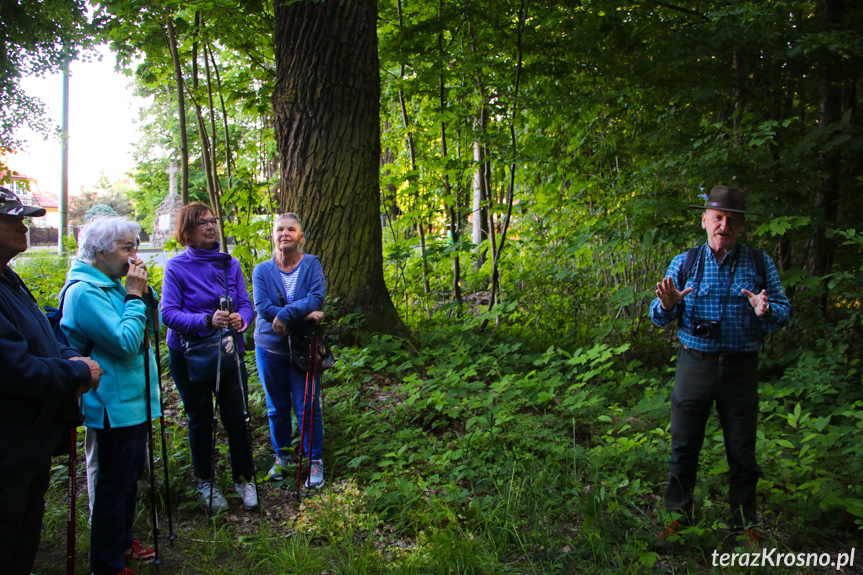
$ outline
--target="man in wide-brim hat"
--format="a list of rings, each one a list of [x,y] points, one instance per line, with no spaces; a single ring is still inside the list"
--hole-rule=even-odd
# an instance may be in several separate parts
[[[661,327],[677,319],[680,347],[677,359],[675,381],[671,397],[671,457],[665,497],[668,524],[657,539],[660,550],[668,550],[670,536],[693,521],[693,499],[699,455],[704,439],[706,424],[714,402],[721,423],[730,471],[729,492],[732,531],[742,535],[745,543],[758,546],[756,491],[760,470],[756,461],[755,451],[758,410],[757,353],[765,336],[787,322],[791,309],[772,259],[762,251],[737,243],[738,235],[743,231],[747,214],[758,215],[746,210],[746,193],[736,187],[716,186],[710,191],[705,206],[690,206],[702,210],[702,226],[707,234],[707,242],[673,258],[663,280],[658,283],[650,313],[653,323]]]

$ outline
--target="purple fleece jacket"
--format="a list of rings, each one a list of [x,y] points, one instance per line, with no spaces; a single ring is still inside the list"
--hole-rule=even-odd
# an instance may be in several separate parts
[[[162,288],[161,311],[162,322],[168,327],[167,343],[170,348],[181,351],[180,334],[206,335],[212,330],[206,326],[206,316],[218,310],[219,298],[225,295],[225,266],[228,265],[228,291],[232,299],[235,311],[242,317],[243,323],[240,333],[246,330],[253,320],[255,313],[238,260],[220,251],[217,242],[212,250],[196,249],[188,245],[186,252],[170,259],[166,265]],[[237,345],[241,353],[245,351],[243,337],[236,337]]]

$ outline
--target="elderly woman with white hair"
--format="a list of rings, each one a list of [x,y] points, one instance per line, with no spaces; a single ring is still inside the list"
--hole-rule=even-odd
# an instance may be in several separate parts
[[[147,431],[147,404],[144,362],[148,361],[151,374],[158,370],[152,350],[144,345],[145,330],[149,330],[148,313],[158,314],[154,293],[148,284],[148,273],[144,262],[137,258],[140,225],[120,217],[95,219],[80,230],[78,260],[73,262],[61,295],[63,315],[60,325],[73,348],[89,351],[89,356],[104,368],[100,389],[83,397],[85,426],[96,431],[98,470],[95,499],[93,506],[90,552],[90,571],[98,575],[129,574],[125,561],[130,559],[147,560],[154,558],[153,550],[145,548],[132,535],[136,504],[137,480],[144,466]],[[161,416],[158,385],[151,385],[150,399],[153,418]]]

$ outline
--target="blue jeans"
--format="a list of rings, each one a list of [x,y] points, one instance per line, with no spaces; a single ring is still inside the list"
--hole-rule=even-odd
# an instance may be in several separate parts
[[[99,466],[92,519],[90,550],[90,570],[97,575],[111,575],[121,572],[125,567],[123,551],[131,547],[133,542],[132,529],[136,514],[137,481],[143,470],[147,424],[143,423],[129,427],[111,428],[106,414],[105,428],[96,430],[97,454]]]
[[[213,400],[215,393],[215,378],[210,382],[190,382],[186,360],[182,351],[169,348],[169,369],[182,400],[188,419],[188,431],[194,474],[201,480],[213,480],[212,438],[213,432]],[[240,378],[235,365],[228,369],[223,366],[220,379],[218,404],[221,421],[227,434],[233,482],[252,481],[254,468],[245,419],[245,410],[248,398],[247,374],[244,361],[240,360]]]
[[[310,429],[309,419],[305,417],[304,400],[306,393],[307,378],[305,373],[298,372],[292,368],[290,356],[277,354],[257,346],[256,355],[259,376],[266,394],[272,446],[276,454],[287,457],[292,443],[292,431],[291,408],[292,404],[303,442],[303,453],[309,453],[309,435],[312,435],[311,459],[322,459],[323,428],[320,404],[320,374],[317,374],[314,383],[315,392],[313,403],[313,422]],[[314,385],[311,380],[308,385]]]
[[[696,483],[699,456],[703,443],[707,421],[714,402],[721,425],[730,472],[729,485],[729,499],[732,515],[732,525],[736,528],[746,528],[757,522],[756,505],[756,491],[760,470],[756,460],[755,450],[759,399],[757,385],[758,360],[755,353],[725,364],[691,355],[681,347],[677,360],[675,382],[671,398],[671,459],[669,469],[669,479],[665,494],[665,506],[669,511],[683,513],[681,523],[687,524],[691,521],[693,508],[693,494]]]

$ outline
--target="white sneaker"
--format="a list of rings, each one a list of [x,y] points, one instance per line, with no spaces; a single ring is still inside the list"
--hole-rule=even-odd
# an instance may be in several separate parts
[[[210,509],[211,494],[212,492],[212,511],[216,512],[216,513],[227,510],[229,507],[228,503],[215,485],[210,481],[200,481],[198,487],[199,496],[206,508]]]
[[[237,493],[241,496],[244,506],[248,511],[257,508],[259,504],[255,484],[252,482],[247,482],[245,483],[236,483],[235,485]]]
[[[306,480],[304,484],[305,488],[316,488],[322,486],[324,482],[323,471],[323,461],[319,459],[311,461],[311,471],[310,475]]]

